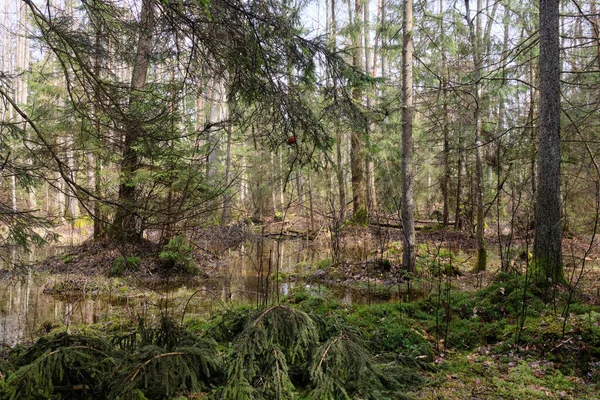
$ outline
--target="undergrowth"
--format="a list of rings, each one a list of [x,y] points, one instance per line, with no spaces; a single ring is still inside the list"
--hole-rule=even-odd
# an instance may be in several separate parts
[[[594,392],[587,385],[600,385],[600,312],[592,306],[574,303],[567,321],[560,313],[560,304],[545,304],[536,293],[526,286],[522,275],[503,275],[476,293],[463,293],[445,282],[423,299],[407,303],[389,303],[370,305],[346,305],[298,289],[281,303],[258,308],[246,307],[227,309],[205,321],[193,319],[182,325],[170,316],[164,316],[153,323],[100,324],[82,329],[77,333],[56,332],[40,339],[36,343],[12,349],[0,365],[0,399],[167,399],[171,398],[244,399],[371,399],[495,397],[514,398],[541,398],[555,392],[564,398],[576,398],[576,394]]]

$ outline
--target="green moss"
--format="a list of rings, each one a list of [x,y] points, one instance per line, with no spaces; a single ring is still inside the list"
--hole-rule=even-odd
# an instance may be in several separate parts
[[[360,208],[354,213],[352,221],[355,224],[365,226],[368,224],[368,211],[364,208]]]
[[[422,359],[431,359],[433,352],[431,345],[425,338],[425,336],[419,324],[406,315],[402,306],[398,304],[390,303],[385,303],[369,306],[360,306],[353,312],[348,315],[348,323],[361,329],[369,340],[374,351],[395,352],[406,356],[415,357]]]
[[[482,248],[478,249],[478,252],[477,263],[475,267],[475,271],[477,272],[481,272],[486,270],[487,264],[487,250],[485,244]]]
[[[562,260],[557,261],[548,259],[543,257],[536,257],[531,260],[529,267],[532,278],[532,282],[540,288],[547,288],[553,284],[566,285],[567,283],[564,273],[564,269],[562,264]]]

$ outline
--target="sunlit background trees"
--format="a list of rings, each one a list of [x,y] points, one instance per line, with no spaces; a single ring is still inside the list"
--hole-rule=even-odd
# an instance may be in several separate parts
[[[535,225],[538,164],[548,150],[537,150],[541,110],[540,33],[538,4],[513,1],[423,1],[413,4],[413,32],[405,19],[409,2],[397,1],[200,1],[7,1],[2,8],[2,69],[0,92],[2,110],[0,206],[4,242],[29,243],[29,239],[45,240],[35,224],[93,226],[93,237],[133,242],[145,236],[166,243],[173,235],[202,226],[287,218],[303,218],[309,231],[324,226],[335,229],[345,222],[401,224],[410,242],[410,213],[401,206],[409,204],[410,191],[403,193],[403,176],[413,176],[414,219],[433,221],[475,235],[478,245],[478,270],[486,268],[486,237],[496,237],[502,249],[514,235],[529,236]],[[560,133],[562,180],[556,191],[562,200],[558,217],[564,235],[590,234],[596,214],[600,171],[596,157],[598,150],[599,21],[596,0],[560,3],[560,42],[561,96]],[[407,134],[408,108],[412,108],[412,161],[401,164],[411,147]],[[401,54],[413,42],[413,57]],[[412,66],[412,82],[407,76],[407,66]]]

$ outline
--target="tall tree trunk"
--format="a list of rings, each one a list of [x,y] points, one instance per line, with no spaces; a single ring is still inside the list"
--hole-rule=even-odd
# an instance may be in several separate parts
[[[463,229],[463,219],[464,219],[462,207],[462,197],[463,173],[464,166],[463,161],[463,146],[461,137],[459,131],[458,139],[458,143],[457,147],[458,149],[457,172],[456,202],[455,213],[455,220],[454,229],[458,231]]]
[[[481,156],[482,146],[481,136],[482,132],[481,109],[481,72],[483,65],[482,61],[481,30],[481,22],[482,0],[477,0],[476,20],[475,27],[470,17],[470,7],[469,0],[465,0],[467,22],[469,26],[469,32],[471,44],[474,69],[474,99],[475,103],[474,114],[475,133],[474,138],[475,174],[475,204],[477,211],[476,240],[478,247],[478,258],[475,270],[480,271],[485,270],[487,262],[487,254],[484,235],[485,229],[483,195],[483,169]]]
[[[596,4],[596,0],[591,0],[590,10],[591,18],[590,20],[592,27],[593,38],[596,44],[597,60],[599,70],[600,68],[600,16],[597,12]]]
[[[232,126],[228,122],[227,131],[226,141],[225,170],[225,184],[228,189],[225,193],[225,198],[223,204],[223,208],[221,222],[222,225],[226,225],[229,220],[229,211],[231,199],[230,189],[231,183],[231,160],[232,138]]]
[[[135,147],[140,136],[139,121],[129,121],[126,127],[123,148],[123,157],[121,163],[121,175],[119,189],[119,200],[120,206],[115,217],[112,228],[112,234],[113,238],[122,240],[127,242],[139,240],[142,233],[136,225],[137,221],[136,211],[137,207],[137,188],[134,175],[139,166],[139,156]],[[129,100],[131,106],[137,101],[138,92],[143,89],[146,83],[152,46],[152,36],[154,20],[154,13],[152,0],[142,0],[142,5],[137,48],[131,79],[131,96]]]
[[[17,5],[18,11],[18,24],[16,58],[16,82],[15,95],[17,104],[23,106],[27,104],[28,100],[28,84],[26,71],[28,70],[29,66],[30,40],[29,42],[27,27],[27,13],[28,7],[24,2]],[[35,185],[31,185],[28,189],[29,198],[28,205],[30,209],[35,209],[37,206]],[[18,115],[17,120],[22,123],[22,127],[24,134],[24,140],[29,142],[29,134],[27,131],[27,123]],[[33,162],[31,156],[27,156],[27,162],[30,166]]]
[[[296,184],[298,199],[298,206],[297,210],[298,216],[303,216],[305,215],[304,204],[303,181],[302,173],[301,171],[301,167],[297,165],[296,176]]]
[[[286,210],[285,198],[284,193],[284,174],[283,157],[282,152],[279,152],[278,160],[279,182],[279,198],[280,210],[282,214],[282,216],[285,214]]]
[[[377,205],[376,198],[375,177],[373,152],[370,145],[366,153],[366,190],[368,214],[373,215]],[[371,29],[370,22],[370,1],[365,1],[363,13],[364,45],[364,64],[365,72],[370,73],[375,77],[376,71],[375,61],[371,67],[371,53],[375,54],[376,51],[371,52],[371,37],[370,33]],[[375,98],[375,88],[369,90],[365,100],[368,108],[373,107],[373,98]],[[368,127],[368,142],[372,145],[372,140],[371,136],[373,132],[374,124],[370,123]]]
[[[241,175],[240,180],[240,187],[239,194],[240,208],[245,211],[246,209],[246,203],[248,195],[247,167],[246,152],[245,148],[246,146],[243,141],[241,147],[241,154],[242,154],[240,162]]]
[[[535,202],[537,189],[536,152],[536,131],[535,127],[536,103],[536,93],[535,86],[539,86],[538,77],[536,77],[533,60],[529,60],[529,68],[527,76],[528,76],[530,84],[529,93],[529,107],[524,134],[530,138],[530,166],[531,202],[533,205],[533,216],[535,213]]]
[[[402,168],[402,207],[401,211],[404,243],[403,248],[403,267],[410,272],[415,272],[416,259],[415,248],[416,237],[415,232],[414,215],[415,203],[414,205],[413,184],[414,179],[413,172],[413,71],[412,65],[413,59],[413,0],[404,0],[403,36],[402,59],[402,158],[401,162]]]
[[[539,16],[540,38],[539,74],[540,82],[540,110],[537,160],[538,164],[538,183],[536,199],[536,225],[534,243],[533,262],[535,278],[538,282],[552,282],[557,283],[565,281],[562,262],[561,202],[560,139],[560,119],[561,115],[560,94],[560,65],[559,10],[560,0],[540,0],[540,12]]]
[[[65,207],[65,216],[67,221],[73,222],[79,218],[79,212],[78,201],[72,188],[71,185],[65,182],[65,191],[66,189],[65,198],[66,202]],[[72,181],[75,182],[76,177],[75,170],[75,159],[73,149],[73,132],[67,132],[65,143],[66,159],[66,163],[68,167],[68,172]]]
[[[309,171],[307,175],[308,175],[308,191],[309,211],[310,231],[313,232],[315,231],[314,212],[313,191],[314,189],[312,185],[312,181],[310,171]]]
[[[339,204],[339,210],[338,223],[340,224],[344,223],[346,216],[346,182],[343,164],[343,149],[344,135],[338,124],[335,124],[336,142],[336,174],[338,186]],[[331,0],[331,10],[330,15],[331,21],[330,46],[334,52],[337,48],[337,24],[335,6],[335,0]]]
[[[14,173],[13,173],[10,178],[11,186],[11,207],[13,212],[17,212],[18,211],[17,198],[17,190],[16,177]]]
[[[11,69],[11,56],[13,52],[11,48],[11,35],[9,25],[9,0],[4,0],[4,5],[3,9],[4,13],[2,35],[2,47],[4,51],[0,54],[2,60],[1,67],[5,73],[9,73]],[[17,203],[17,181],[14,171],[9,171],[10,177],[9,177],[11,197],[11,209],[16,212],[18,208]],[[9,122],[12,118],[12,109],[8,102],[0,102],[0,105],[2,112],[0,116],[0,122]],[[4,178],[6,172],[3,168],[0,172],[2,178]]]
[[[366,197],[365,154],[365,127],[360,126],[352,130],[351,135],[351,154],[350,152],[353,198],[353,219],[359,223],[366,223],[368,219],[368,214]],[[352,57],[354,67],[363,71],[362,42],[362,33],[363,29],[361,21],[363,12],[362,9],[362,0],[355,0],[354,6],[354,24],[357,31],[354,36]],[[353,99],[358,105],[362,104],[363,96],[362,90],[358,88],[354,88],[353,93]]]
[[[98,197],[102,197],[101,173],[102,167],[102,161],[100,155],[100,149],[101,143],[104,143],[98,105],[94,105],[94,128],[97,142],[94,146],[94,151],[89,151],[87,159],[88,163],[88,168],[89,190],[94,193]],[[102,77],[102,63],[103,57],[102,50],[104,38],[103,18],[98,18],[94,21],[95,25],[94,73],[98,78]],[[93,199],[93,238],[97,240],[103,237],[105,232],[102,213],[101,202],[97,199]],[[100,91],[99,82],[94,89],[96,98],[100,99]]]
[[[207,164],[206,169],[208,177],[214,177],[219,157],[220,140],[219,136],[220,134],[219,130],[214,131],[213,125],[219,125],[223,118],[223,101],[225,100],[224,87],[222,81],[216,77],[213,81],[209,107],[210,107],[208,123],[211,125],[208,135],[208,143]]]
[[[505,254],[500,219],[502,184],[501,171],[502,173],[502,165],[501,161],[502,153],[502,138],[506,128],[505,125],[506,103],[505,95],[501,93],[500,96],[498,110],[498,121],[496,133],[497,138],[496,149],[497,186],[496,187],[497,193],[496,197],[497,217],[497,226],[499,249],[499,253],[501,261],[501,272],[508,272],[509,268],[509,259],[508,254]],[[502,57],[506,57],[509,51],[508,47],[510,23],[510,9],[506,6],[503,18],[504,32],[502,52]],[[502,78],[506,79],[505,71],[503,71]],[[502,84],[506,84],[504,81]]]
[[[441,75],[442,103],[442,114],[443,152],[443,172],[441,185],[443,200],[443,208],[442,217],[443,225],[447,226],[449,223],[450,182],[451,178],[450,157],[450,149],[449,140],[450,132],[449,126],[448,87],[447,62],[446,47],[442,44],[441,49],[441,63],[442,71]],[[440,8],[440,39],[443,44],[445,41],[445,32],[443,0],[440,0],[439,6]]]

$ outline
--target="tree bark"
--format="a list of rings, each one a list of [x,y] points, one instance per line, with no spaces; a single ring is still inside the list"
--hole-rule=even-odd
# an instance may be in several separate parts
[[[28,101],[28,84],[26,71],[28,70],[30,59],[29,55],[30,49],[30,42],[28,37],[27,26],[28,22],[27,17],[28,6],[24,3],[17,4],[18,12],[18,28],[16,44],[16,65],[15,100],[20,105],[25,106]],[[34,210],[37,206],[36,193],[35,185],[31,185],[27,188],[29,197],[28,205],[30,209]],[[27,143],[30,139],[27,130],[28,125],[21,116],[17,115],[17,122],[21,123],[24,134],[23,140]],[[27,164],[32,165],[33,161],[31,156],[27,156]]]
[[[442,217],[443,225],[447,226],[449,222],[450,183],[451,179],[449,133],[448,83],[446,53],[445,46],[441,46],[441,65],[442,71],[441,75],[442,103],[442,114],[443,152],[443,172],[441,185],[443,200],[443,206]],[[439,6],[440,8],[440,37],[443,44],[445,40],[444,12],[443,0],[440,0]]]
[[[231,161],[232,139],[232,126],[228,123],[227,129],[226,144],[225,167],[225,186],[229,189],[231,185]],[[230,190],[225,191],[225,198],[224,198],[222,214],[221,223],[223,225],[227,225],[229,218],[229,211],[231,199],[231,194],[229,194]]]
[[[357,127],[351,131],[351,151],[350,156],[352,181],[353,201],[353,219],[359,223],[366,223],[368,218],[367,213],[365,161],[365,136],[364,127]],[[355,33],[353,47],[353,64],[356,69],[363,70],[362,44],[362,0],[355,0],[354,17],[354,23],[358,32]],[[362,104],[363,92],[358,88],[354,88],[353,93],[353,98],[358,105]]]
[[[374,162],[372,152],[372,148],[368,148],[366,154],[366,178],[367,182],[366,186],[367,204],[368,214],[373,215],[377,206],[375,179]],[[370,18],[370,14],[369,1],[365,1],[364,4],[363,18],[364,36],[364,57],[365,61],[364,66],[366,72],[375,76],[376,72],[376,64],[374,60],[371,66],[371,53],[376,54],[375,50],[371,51]],[[374,103],[372,99],[376,97],[375,88],[368,91],[366,98],[366,104],[370,109]],[[368,135],[369,143],[372,143],[371,136],[374,129],[374,124],[370,122]]]
[[[485,229],[483,195],[483,169],[481,157],[481,151],[482,143],[481,138],[482,132],[481,109],[481,72],[483,65],[482,61],[481,30],[481,20],[482,0],[477,0],[477,13],[475,27],[470,17],[470,9],[469,0],[465,0],[467,22],[469,26],[469,32],[471,44],[474,69],[474,99],[475,103],[474,114],[475,133],[474,138],[475,174],[475,204],[477,211],[476,240],[478,247],[478,257],[475,271],[481,271],[485,270],[487,262],[487,254],[484,233]]]
[[[344,224],[346,217],[346,182],[343,165],[343,148],[344,136],[338,124],[336,124],[334,129],[336,134],[336,174],[338,186],[339,205],[338,224]],[[335,0],[331,0],[331,8],[330,15],[331,21],[330,25],[331,29],[330,38],[330,45],[333,51],[337,48],[337,24],[335,6]]]
[[[402,168],[402,202],[401,211],[403,231],[403,267],[408,271],[414,273],[416,262],[415,245],[416,239],[414,219],[414,197],[413,193],[414,187],[413,164],[413,70],[412,66],[413,58],[413,0],[404,0],[402,61],[402,158],[401,162]]]
[[[540,109],[537,162],[538,166],[538,183],[536,197],[536,223],[533,258],[534,278],[539,282],[550,282],[558,283],[564,281],[562,258],[561,206],[560,135],[560,118],[561,114],[560,97],[560,77],[559,0],[540,0],[540,12],[539,16],[540,36],[539,76],[540,82]]]
[[[501,261],[501,272],[508,272],[510,260],[503,247],[503,240],[500,220],[502,192],[502,180],[501,176],[502,168],[501,160],[502,154],[502,139],[506,123],[506,102],[505,95],[501,93],[498,108],[498,121],[496,133],[497,137],[496,150],[496,154],[497,182],[496,187],[497,193],[496,197],[497,217],[497,229],[498,235],[499,253]],[[502,51],[502,57],[506,57],[508,50],[510,11],[506,6],[503,18],[503,26],[504,31]],[[506,74],[504,70],[501,78],[506,79]]]
[[[95,193],[97,197],[102,197],[101,173],[102,167],[102,160],[100,156],[100,151],[96,143],[93,151],[89,151],[87,159],[88,161],[88,168],[89,190]],[[95,75],[100,78],[102,75],[103,54],[102,53],[103,43],[105,39],[103,22],[102,18],[97,18],[95,22],[94,64],[93,66]],[[93,199],[93,238],[97,240],[101,238],[105,235],[105,227],[103,221],[101,202],[97,199]],[[106,141],[102,137],[102,130],[101,121],[99,115],[99,107],[96,103],[93,110],[94,114],[94,129],[98,143],[103,143]],[[96,97],[100,99],[100,87],[98,82],[94,88]],[[106,142],[107,146],[110,143]]]

